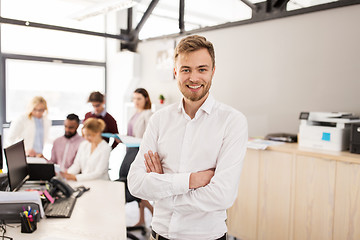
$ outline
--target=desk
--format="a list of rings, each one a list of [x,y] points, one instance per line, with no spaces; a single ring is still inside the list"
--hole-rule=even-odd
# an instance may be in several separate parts
[[[40,221],[37,226],[37,230],[32,234],[21,233],[20,227],[16,228],[7,227],[7,231],[5,235],[12,237],[16,240],[35,240],[90,240],[94,239],[111,240],[122,240],[126,239],[125,207],[124,184],[121,182],[115,182],[100,180],[94,180],[96,181],[76,182],[69,183],[74,187],[82,185],[90,187],[89,191],[84,193],[77,201],[72,214],[70,218],[45,218]]]

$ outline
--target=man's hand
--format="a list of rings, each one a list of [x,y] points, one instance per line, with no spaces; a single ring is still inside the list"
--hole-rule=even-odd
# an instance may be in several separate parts
[[[149,152],[144,154],[145,159],[144,163],[145,163],[147,173],[154,172],[156,173],[163,174],[163,169],[161,163],[160,158],[157,152],[156,151],[154,155],[152,151],[147,151]]]
[[[203,187],[210,183],[211,178],[214,176],[215,170],[216,169],[211,169],[203,171],[192,173],[191,172],[189,183],[189,189],[195,189],[201,187]]]

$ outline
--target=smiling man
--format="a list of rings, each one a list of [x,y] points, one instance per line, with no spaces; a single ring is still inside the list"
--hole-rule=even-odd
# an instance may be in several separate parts
[[[155,202],[150,239],[210,239],[226,239],[226,209],[232,205],[236,197],[244,157],[246,152],[247,134],[247,121],[243,114],[232,108],[215,100],[209,92],[215,70],[215,57],[213,45],[203,37],[195,35],[186,37],[180,41],[175,50],[174,61],[174,73],[180,90],[183,96],[179,104],[174,104],[162,109],[154,114],[150,121],[142,141],[139,152],[131,167],[128,177],[128,185],[132,194],[142,199],[150,200]]]

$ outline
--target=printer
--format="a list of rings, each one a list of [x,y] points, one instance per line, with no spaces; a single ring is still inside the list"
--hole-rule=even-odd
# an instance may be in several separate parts
[[[350,143],[350,134],[351,124],[356,123],[360,123],[360,118],[348,112],[301,112],[299,117],[300,121],[298,141],[300,147],[307,147],[335,151],[339,151],[348,150]]]

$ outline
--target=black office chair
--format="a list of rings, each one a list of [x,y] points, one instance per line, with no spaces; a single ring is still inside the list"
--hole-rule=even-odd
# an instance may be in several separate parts
[[[125,195],[126,203],[132,202],[133,201],[137,201],[139,205],[141,199],[134,197],[129,191],[127,183],[127,178],[131,164],[134,161],[137,154],[139,150],[139,148],[127,148],[127,151],[119,171],[119,177],[118,181],[124,182],[125,184]],[[127,227],[127,238],[135,240],[140,240],[136,236],[129,232],[133,231],[140,230],[142,235],[144,236],[146,234],[146,230],[145,226],[133,226],[131,227]]]

